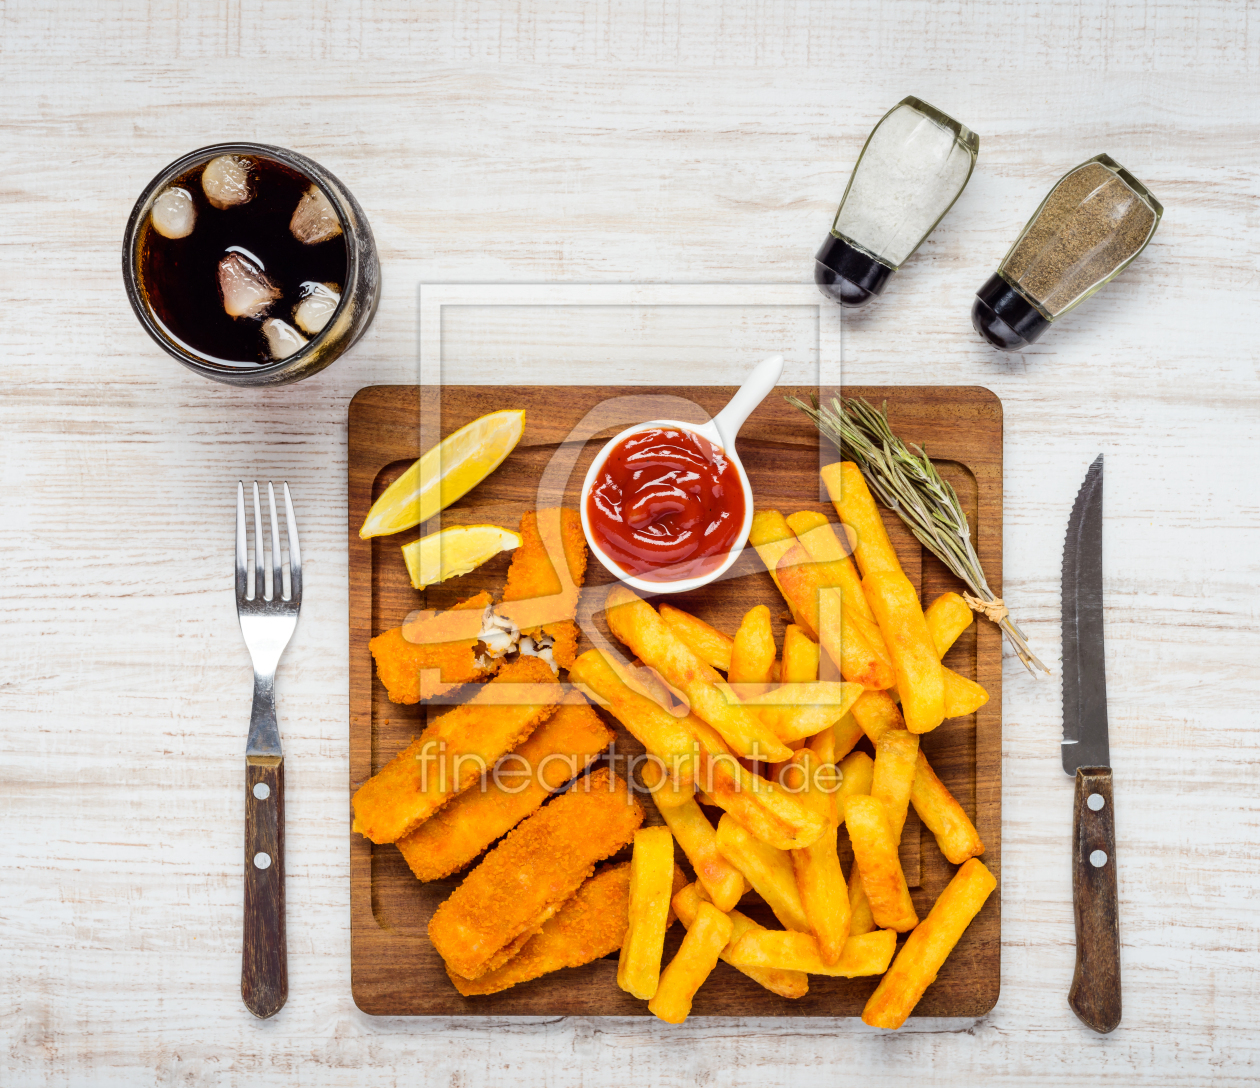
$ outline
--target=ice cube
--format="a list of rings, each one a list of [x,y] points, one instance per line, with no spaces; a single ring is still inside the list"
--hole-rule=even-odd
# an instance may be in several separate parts
[[[261,327],[273,359],[285,359],[307,344],[308,342],[297,330],[282,320],[275,318],[268,318]]]
[[[196,216],[192,195],[184,188],[172,187],[163,191],[155,200],[151,209],[151,219],[154,229],[166,239],[179,239],[188,236],[194,228]]]
[[[308,281],[302,285],[302,297],[295,309],[294,316],[297,325],[308,334],[314,335],[323,330],[341,300],[337,285]]]
[[[252,318],[263,315],[281,295],[280,289],[271,282],[259,265],[240,253],[232,252],[220,260],[218,267],[218,279],[226,312],[234,318],[247,317]]]
[[[335,211],[327,197],[319,187],[312,184],[300,200],[293,214],[290,225],[291,232],[302,243],[312,245],[326,241],[342,233],[340,222]]]
[[[206,197],[215,208],[222,209],[249,201],[253,195],[249,181],[250,160],[232,155],[221,155],[211,160],[203,169],[202,184]]]

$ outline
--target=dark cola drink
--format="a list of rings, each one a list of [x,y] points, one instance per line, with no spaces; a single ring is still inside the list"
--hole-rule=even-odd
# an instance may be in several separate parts
[[[140,247],[140,280],[154,315],[171,337],[207,360],[227,365],[255,366],[290,356],[322,330],[336,309],[346,277],[347,253],[343,230],[333,205],[314,182],[279,162],[256,156],[224,155],[175,179],[154,201]]]

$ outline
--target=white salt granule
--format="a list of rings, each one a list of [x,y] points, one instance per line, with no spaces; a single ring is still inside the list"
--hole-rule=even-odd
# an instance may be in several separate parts
[[[187,190],[177,187],[171,187],[162,192],[154,201],[151,210],[151,219],[154,229],[166,239],[179,239],[188,236],[195,227],[196,213],[192,196]]]
[[[295,322],[303,331],[311,335],[319,333],[326,325],[340,301],[340,295],[335,285],[308,281],[302,286],[303,296],[294,311]]]
[[[262,331],[267,341],[270,354],[277,360],[286,358],[307,344],[307,340],[294,328],[282,320],[275,318],[270,318],[262,323]]]
[[[239,253],[230,253],[218,263],[218,278],[226,312],[234,318],[246,317],[250,318],[262,316],[280,296],[281,292],[255,263]]]
[[[293,214],[290,225],[291,232],[302,243],[312,245],[326,241],[342,233],[341,225],[336,213],[324,192],[317,186],[312,184],[300,200]]]
[[[249,161],[234,155],[222,155],[211,160],[205,167],[202,174],[202,186],[207,198],[216,209],[223,209],[249,201],[253,195],[249,182]]]

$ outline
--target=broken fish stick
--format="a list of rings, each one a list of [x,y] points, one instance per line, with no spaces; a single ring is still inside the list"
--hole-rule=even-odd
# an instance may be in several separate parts
[[[733,927],[730,918],[710,903],[701,902],[676,955],[662,974],[655,994],[648,1004],[648,1010],[667,1023],[683,1023],[690,1013],[694,996],[716,965],[718,958],[729,942]]]
[[[459,617],[469,637],[440,641],[417,642],[407,638],[407,628],[403,626],[390,629],[370,640],[369,649],[375,661],[377,674],[391,702],[408,705],[440,696],[464,684],[474,682],[493,674],[502,662],[477,654],[477,632],[482,624],[474,617]],[[438,621],[454,612],[482,612],[493,603],[489,593],[483,592],[458,603],[446,612],[436,614]]]
[[[923,753],[919,752],[916,762],[910,800],[922,822],[933,834],[943,855],[952,864],[961,864],[969,858],[983,854],[985,847],[973,823],[930,766]]]
[[[768,685],[771,681],[776,653],[769,609],[763,605],[758,605],[748,611],[744,616],[734,638],[727,680],[733,685]],[[741,695],[746,697],[748,693],[741,690]]]
[[[772,968],[736,967],[741,972],[768,990],[786,998],[799,998],[808,992],[808,980],[804,972],[783,970]],[[695,883],[687,885],[674,895],[673,907],[682,924],[689,929],[693,923],[700,904],[705,901],[705,892],[701,884]],[[732,924],[731,936],[726,947],[718,957],[729,963],[729,950],[748,932],[765,931],[765,928],[737,910],[732,909],[726,913]]]
[[[948,650],[962,633],[972,624],[974,613],[960,594],[953,592],[946,592],[937,597],[923,612],[939,658],[943,658]]]
[[[848,884],[850,903],[850,937],[870,932],[876,929],[869,903],[862,884],[859,868],[856,861],[852,864]]]
[[[656,993],[672,894],[674,863],[674,840],[668,827],[655,826],[635,831],[631,865],[628,925],[620,954],[617,976],[618,986],[641,1000],[648,1000]]]
[[[729,911],[738,903],[744,891],[745,881],[740,871],[722,856],[717,847],[716,831],[693,797],[678,805],[658,806],[658,810],[712,901],[720,910]],[[653,793],[666,781],[658,765],[648,762],[643,765],[642,771],[645,783]]]
[[[674,632],[702,661],[723,672],[730,672],[734,640],[691,614],[671,605],[663,603],[659,606],[659,613],[662,619]]]
[[[883,803],[894,841],[899,844],[908,810],[919,752],[919,736],[906,730],[887,730],[877,744],[870,795]]]
[[[846,825],[863,885],[875,923],[879,927],[905,932],[914,928],[918,921],[900,863],[897,849],[883,804],[872,796],[847,796],[844,809]]]
[[[862,1015],[863,1022],[871,1026],[893,1029],[901,1027],[926,990],[935,980],[941,968],[965,931],[996,886],[996,878],[979,860],[973,858],[964,863],[938,898],[928,915],[907,939],[899,954],[868,1000]]]
[[[801,900],[790,855],[759,840],[730,815],[724,813],[719,822],[717,832],[717,848],[729,862],[739,869],[785,927],[809,933],[811,928]]]
[[[945,719],[945,686],[941,666],[916,593],[908,579],[898,570],[869,573],[864,579],[863,587],[878,621],[893,660],[897,686],[901,699],[901,711],[908,730],[920,734],[936,728]]]
[[[453,973],[472,980],[493,969],[521,947],[577,890],[593,871],[596,864],[630,842],[644,817],[644,809],[626,789],[624,781],[602,767],[523,821],[489,852],[431,917],[427,934]]]
[[[781,678],[784,683],[811,683],[818,680],[820,652],[820,646],[797,624],[788,624],[785,630],[782,658]]]
[[[729,962],[738,967],[774,968],[827,976],[851,978],[883,974],[891,963],[896,949],[896,932],[887,929],[877,930],[849,937],[833,963],[822,956],[818,942],[809,934],[787,931],[763,930],[746,934],[728,951]]]
[[[590,765],[615,737],[577,693],[572,693],[550,718],[537,728],[528,739],[496,764],[484,790],[473,788],[464,791],[413,831],[395,842],[414,875],[421,881],[433,881],[464,868],[485,849],[540,806],[555,791]]]
[[[837,462],[824,467],[821,471],[821,477],[840,520],[853,534],[853,557],[863,578],[872,573],[883,571],[900,573],[902,569],[878,509],[858,466],[852,462]]]
[[[557,663],[567,669],[575,656],[579,632],[573,620],[588,561],[587,547],[579,513],[571,508],[550,508],[523,513],[520,524],[521,544],[513,552],[501,603],[497,611],[519,627],[522,635],[531,638],[543,649],[549,644]],[[550,556],[562,554],[566,560],[559,572]]]
[[[816,842],[807,847],[791,851],[790,855],[800,899],[812,933],[816,940],[818,953],[827,965],[839,963],[849,931],[850,903],[846,884],[837,853],[838,824],[833,818],[833,795],[825,791],[830,783],[820,781],[819,772],[823,766],[812,751],[806,749],[797,753],[788,771],[789,785],[802,791],[797,795],[828,818],[828,827]]]
[[[738,754],[753,759],[774,761],[788,758],[791,752],[754,712],[742,704],[715,670],[697,657],[661,619],[653,607],[624,586],[616,586],[608,593],[606,615],[610,631],[647,665],[653,668],[672,686],[684,694],[693,713],[715,728]]]
[[[503,667],[470,701],[441,715],[414,741],[357,790],[353,798],[354,818],[353,829],[376,843],[394,842],[409,833],[493,767],[498,759],[524,741],[544,721],[552,716],[563,692],[549,666],[536,657],[524,657]]]

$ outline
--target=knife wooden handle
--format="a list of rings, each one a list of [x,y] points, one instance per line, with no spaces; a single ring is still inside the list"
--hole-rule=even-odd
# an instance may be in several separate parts
[[[284,837],[284,757],[248,756],[246,766],[246,788],[244,915],[241,989],[243,1001],[255,1016],[268,1019],[286,1003],[288,989],[285,920]]]
[[[1076,772],[1074,823],[1073,890],[1077,955],[1075,973],[1067,1001],[1080,1020],[1098,1033],[1110,1033],[1121,1021],[1121,984],[1116,855],[1111,770],[1107,767],[1081,767]]]

